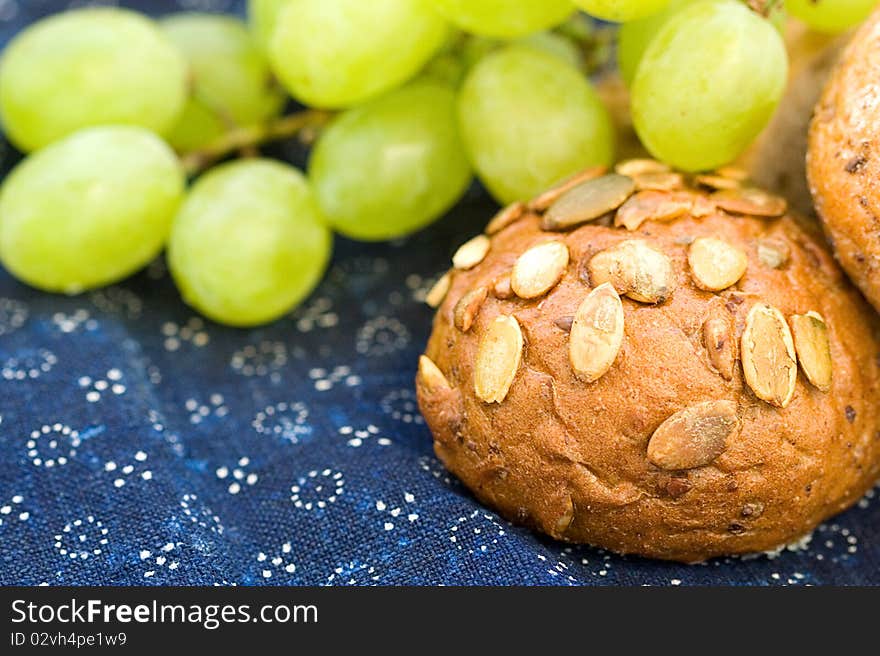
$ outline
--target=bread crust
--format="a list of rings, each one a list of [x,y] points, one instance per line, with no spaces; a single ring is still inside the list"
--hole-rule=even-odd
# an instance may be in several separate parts
[[[842,266],[876,309],[880,307],[880,26],[880,12],[876,12],[857,32],[845,50],[816,107],[810,128],[807,158],[807,174],[816,209]]]
[[[731,216],[718,209],[700,219],[688,214],[668,222],[645,221],[636,232],[590,222],[568,232],[544,232],[539,214],[528,211],[492,237],[488,255],[472,269],[453,271],[449,291],[438,310],[426,354],[439,371],[416,377],[419,405],[432,432],[437,457],[483,501],[509,519],[562,540],[596,545],[613,551],[688,562],[716,556],[769,550],[797,539],[862,496],[880,474],[880,416],[876,397],[880,380],[878,323],[874,314],[845,278],[819,237],[791,216],[775,219]],[[653,306],[622,296],[625,326],[622,346],[610,369],[595,382],[585,382],[574,373],[568,354],[571,319],[594,284],[589,278],[589,261],[595,254],[628,239],[641,239],[671,259],[674,284],[668,299]],[[833,368],[830,392],[814,388],[799,369],[791,402],[784,409],[758,399],[744,381],[739,344],[751,307],[764,303],[777,307],[785,317],[818,311],[827,323]],[[688,407],[715,401],[734,403],[740,424],[721,454],[705,465],[677,471],[659,468],[648,459],[648,441],[665,420]],[[454,312],[459,299],[478,287],[493,289],[528,248],[552,239],[565,242],[571,257],[560,281],[545,295],[530,300],[489,293],[466,332],[455,327]],[[493,320],[511,314],[521,327],[524,346],[516,374],[503,401],[488,403],[474,395],[474,376],[480,342]],[[747,271],[735,285],[721,292],[704,291],[693,282],[687,246],[699,237],[719,238],[742,250],[748,257]],[[710,320],[715,331],[728,326],[736,351],[731,368],[705,345],[705,326]],[[768,242],[787,252],[784,263],[774,269],[758,251]]]

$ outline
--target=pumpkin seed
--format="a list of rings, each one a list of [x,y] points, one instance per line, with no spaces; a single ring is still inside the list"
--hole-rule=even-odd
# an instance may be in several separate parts
[[[587,169],[570,177],[558,185],[539,195],[528,204],[528,208],[537,212],[542,212],[548,209],[552,205],[564,194],[581,183],[597,178],[605,174],[607,170],[605,166],[596,166]]]
[[[745,273],[748,265],[748,258],[743,251],[719,239],[702,237],[695,240],[689,248],[688,259],[694,281],[699,288],[709,291],[721,291],[737,283]]]
[[[542,227],[546,230],[564,230],[597,219],[621,206],[635,190],[635,184],[631,178],[617,174],[609,174],[579,184],[561,195],[548,209],[542,220]]]
[[[757,397],[776,407],[786,408],[794,395],[797,371],[795,348],[792,335],[783,315],[778,309],[767,304],[756,304],[749,312],[741,341],[741,353],[744,378]]]
[[[755,188],[744,187],[735,189],[726,189],[715,192],[710,196],[718,207],[730,213],[770,218],[780,217],[787,212],[787,202],[782,198]]]
[[[419,359],[417,378],[417,383],[424,387],[426,391],[433,393],[440,390],[446,390],[453,389],[446,378],[434,362],[427,355],[421,355]]]
[[[454,268],[461,270],[467,270],[472,268],[479,264],[486,256],[490,248],[491,243],[489,238],[485,235],[478,235],[461,245],[454,255],[452,260]]]
[[[571,365],[577,377],[586,382],[593,382],[599,379],[610,369],[617,357],[622,346],[624,331],[624,315],[621,301],[612,284],[606,283],[597,287],[589,293],[577,309],[572,323],[569,340],[569,353]]]
[[[487,403],[501,403],[506,397],[520,365],[523,346],[523,338],[520,326],[516,318],[510,315],[500,315],[491,322],[479,345],[475,364],[474,383],[475,393],[478,398]]]
[[[688,194],[663,192],[659,191],[647,190],[638,192],[627,200],[619,209],[615,217],[615,226],[622,226],[631,231],[635,231],[646,221],[670,221],[686,214],[690,211],[693,205],[693,198]]]
[[[733,401],[722,400],[702,402],[683,409],[665,420],[653,434],[648,444],[647,457],[652,464],[667,470],[682,470],[705,466],[713,461],[724,452],[729,442],[741,429],[741,421],[737,414],[737,406]]]
[[[811,311],[803,315],[793,315],[790,320],[798,360],[803,371],[810,383],[823,392],[827,392],[831,389],[833,368],[827,324],[822,316],[816,312]]]
[[[532,247],[520,256],[514,265],[511,277],[511,288],[517,296],[526,299],[532,299],[542,296],[555,286],[561,280],[569,261],[569,248],[561,241],[551,241]]]
[[[708,354],[711,365],[725,380],[732,381],[737,355],[736,342],[731,323],[728,319],[716,318],[707,320],[703,325],[702,334],[702,342]]]
[[[637,191],[647,190],[664,191],[672,191],[679,190],[684,188],[684,177],[679,173],[669,172],[663,173],[645,173],[633,176],[635,187]]]
[[[488,293],[488,287],[478,287],[463,295],[456,305],[453,311],[453,321],[456,328],[463,332],[468,332],[473,324],[480,309],[487,297]]]
[[[525,204],[520,201],[516,201],[499,211],[490,221],[487,225],[484,231],[486,235],[494,235],[518,220],[524,215],[526,208]]]
[[[657,173],[665,173],[670,171],[670,167],[664,163],[648,158],[637,158],[623,161],[619,163],[615,166],[615,172],[619,174],[631,177],[639,175]]]
[[[736,179],[717,175],[704,174],[695,176],[694,181],[696,184],[716,190],[726,190],[738,189],[741,185],[740,181]]]
[[[451,274],[448,272],[441,276],[426,295],[425,302],[432,308],[438,308],[445,298],[451,286]]]
[[[785,266],[790,258],[790,248],[787,243],[779,239],[762,239],[758,242],[757,251],[759,261],[764,265],[770,268],[779,269]]]
[[[618,292],[634,300],[645,303],[662,303],[670,297],[674,288],[674,279],[671,261],[669,257],[649,246],[645,240],[634,239],[622,242],[593,256],[588,267],[591,281],[595,285],[610,283]]]

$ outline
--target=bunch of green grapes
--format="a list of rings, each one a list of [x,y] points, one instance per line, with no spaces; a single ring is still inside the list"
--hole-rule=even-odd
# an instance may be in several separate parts
[[[783,92],[787,74],[782,0],[325,0],[249,0],[247,23],[231,16],[185,13],[155,21],[127,9],[74,9],[37,22],[13,39],[0,58],[0,118],[8,138],[27,155],[0,187],[0,263],[21,280],[48,291],[75,293],[116,281],[139,270],[166,247],[172,275],[185,301],[209,318],[234,326],[253,326],[285,316],[316,287],[330,259],[334,231],[359,241],[393,239],[417,231],[451,210],[476,176],[498,203],[521,202],[587,167],[612,165],[615,152],[615,124],[590,80],[591,66],[601,62],[602,33],[584,14],[617,23],[619,69],[631,92],[632,120],[645,147],[657,158],[689,171],[710,169],[733,161],[766,125]],[[862,21],[876,2],[861,0],[785,0],[789,12],[818,30],[839,31]],[[312,147],[307,171],[253,155],[265,141],[295,136]]]
[[[34,151],[7,176],[0,189],[0,263],[24,282],[49,292],[75,293],[112,283],[140,270],[168,246],[172,272],[185,300],[207,316],[231,325],[251,325],[275,319],[294,308],[317,284],[331,253],[332,235],[303,174],[287,163],[252,160],[207,173],[187,193],[185,163],[189,152],[212,148],[237,131],[260,130],[277,116],[286,100],[262,49],[244,22],[231,17],[190,13],[169,17],[158,23],[126,9],[73,9],[38,22],[14,38],[0,59],[0,114],[7,136],[24,152]]]

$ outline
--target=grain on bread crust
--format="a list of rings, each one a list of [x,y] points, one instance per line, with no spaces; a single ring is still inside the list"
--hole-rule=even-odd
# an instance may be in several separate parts
[[[695,184],[667,193],[690,194],[699,217],[689,212],[672,219],[642,221],[634,231],[615,227],[608,221],[584,221],[565,231],[544,231],[540,212],[527,211],[493,235],[487,257],[471,269],[454,271],[449,291],[436,316],[417,387],[420,406],[433,435],[437,457],[483,501],[509,519],[569,542],[594,544],[618,552],[691,562],[714,556],[768,550],[793,541],[857,500],[880,474],[880,408],[875,400],[880,380],[878,320],[843,275],[810,225],[788,215],[776,218],[729,214],[711,205],[711,190],[700,191]],[[495,289],[508,276],[523,252],[552,239],[564,243],[571,257],[559,281],[537,298],[525,299],[512,294],[487,294],[467,331],[455,327],[455,305],[475,288]],[[671,270],[667,294],[632,298],[591,278],[590,263],[596,255],[635,239],[669,259]],[[690,245],[700,238],[718,239],[747,256],[746,273],[723,291],[707,291],[695,283],[688,258]],[[790,391],[788,367],[778,371],[768,364],[778,353],[791,357],[798,340],[815,386],[799,366]],[[823,321],[811,334],[795,319],[797,341],[785,323],[812,312]],[[764,401],[744,378],[742,348],[750,350],[752,383]],[[751,312],[755,332],[746,346],[741,342]],[[638,265],[625,276],[611,280],[637,280]],[[769,258],[758,253],[769,247],[784,256]],[[823,349],[827,347],[833,369],[829,375]],[[440,373],[447,384],[426,384]],[[608,203],[607,183],[598,202]],[[589,202],[589,189],[576,194]]]

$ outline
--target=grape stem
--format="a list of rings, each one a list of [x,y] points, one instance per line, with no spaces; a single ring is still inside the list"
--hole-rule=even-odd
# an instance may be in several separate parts
[[[261,124],[234,128],[199,149],[181,155],[181,162],[187,175],[195,175],[206,169],[218,160],[236,152],[255,153],[258,146],[266,143],[299,135],[305,141],[313,141],[317,130],[326,125],[332,116],[331,112],[312,109],[307,109]]]
[[[765,18],[769,16],[771,11],[777,8],[777,6],[781,4],[781,0],[748,0],[746,4],[751,9]]]

